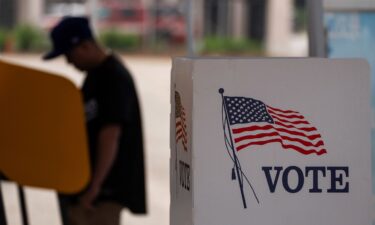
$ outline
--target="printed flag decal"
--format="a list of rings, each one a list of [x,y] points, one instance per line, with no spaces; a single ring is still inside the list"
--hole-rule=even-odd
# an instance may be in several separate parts
[[[186,116],[184,107],[182,106],[180,94],[176,91],[175,92],[175,110],[176,136],[176,145],[180,140],[182,144],[184,150],[187,151],[187,141],[188,139],[186,127]]]
[[[230,126],[233,136],[232,136],[236,150],[239,151],[246,148],[257,145],[264,145],[277,142],[285,149],[290,149],[306,155],[311,154],[321,155],[327,152],[324,147],[324,143],[321,136],[315,127],[313,126],[298,112],[290,110],[283,110],[269,106],[262,102],[253,98],[239,97],[232,97],[224,96],[224,101]]]
[[[244,208],[247,208],[247,206],[244,189],[244,184],[246,184],[251,188],[252,194],[259,205],[259,200],[255,191],[247,176],[242,171],[240,162],[236,152],[246,149],[250,149],[254,146],[266,145],[272,143],[280,143],[281,147],[286,150],[291,150],[304,155],[314,154],[319,156],[327,153],[322,138],[317,129],[308,122],[303,115],[296,111],[292,110],[285,110],[272,107],[259,100],[247,97],[236,97],[224,96],[224,89],[220,87],[219,92],[222,98],[222,122],[225,144],[228,154],[233,162],[232,175],[232,180],[237,180],[239,185]]]

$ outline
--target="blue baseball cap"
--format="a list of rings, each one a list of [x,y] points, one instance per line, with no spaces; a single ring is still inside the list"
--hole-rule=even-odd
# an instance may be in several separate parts
[[[42,59],[47,60],[52,59],[66,53],[67,52],[85,40],[93,39],[92,31],[90,27],[88,19],[85,17],[65,17],[51,30],[50,37],[53,45],[53,49],[49,52],[44,55]]]

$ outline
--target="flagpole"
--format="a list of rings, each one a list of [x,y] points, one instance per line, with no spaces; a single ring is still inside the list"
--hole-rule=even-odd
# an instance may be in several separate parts
[[[178,155],[177,142],[175,142],[175,149],[176,153],[175,162],[175,170],[176,186],[176,197],[178,197],[178,187],[179,189],[178,180],[178,165],[177,167],[178,162],[177,164],[178,159]]]
[[[176,189],[176,198],[178,198],[178,192],[179,194],[178,187],[179,189],[178,178],[178,165],[177,167],[178,161],[178,152],[176,134],[176,90],[175,89],[174,104],[175,105],[174,110],[174,126],[175,130],[174,132],[175,136],[174,140],[175,144],[175,155],[176,153],[175,162],[175,167]],[[176,84],[175,83],[174,88],[176,89]]]
[[[243,202],[244,208],[247,208],[247,206],[243,188],[243,183],[241,178],[240,173],[238,162],[238,159],[235,151],[231,132],[230,128],[230,124],[228,118],[228,116],[226,116],[226,120],[228,128],[229,133],[229,137],[231,144],[231,148],[233,153],[233,157],[234,161],[238,180],[242,198]],[[225,104],[224,103],[224,94],[223,96],[224,90],[225,89],[221,88],[218,90],[222,97],[222,103],[224,106],[224,110],[226,115],[228,115],[227,109]],[[225,130],[224,131],[225,133]]]

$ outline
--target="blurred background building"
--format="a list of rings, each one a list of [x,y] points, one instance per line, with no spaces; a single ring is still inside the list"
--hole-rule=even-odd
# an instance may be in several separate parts
[[[48,31],[61,17],[69,15],[85,15],[91,17],[93,23],[103,42],[110,47],[121,50],[164,52],[182,52],[187,39],[187,15],[188,5],[187,0],[53,0],[0,0],[0,30],[4,31],[19,30],[19,26],[26,26],[35,33]],[[306,31],[306,0],[194,0],[192,9],[193,21],[192,31],[197,54],[219,54],[280,55],[305,55],[307,46]],[[15,49],[20,49],[20,44],[14,37],[0,37],[0,47],[5,45],[6,50]],[[30,48],[36,50],[45,48],[46,41],[40,40],[30,44]],[[34,35],[44,39],[46,34]]]

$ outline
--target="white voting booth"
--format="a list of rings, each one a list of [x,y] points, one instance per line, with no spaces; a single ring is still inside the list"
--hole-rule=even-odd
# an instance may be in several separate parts
[[[171,225],[268,225],[272,224],[285,225],[371,225],[371,201],[370,88],[369,66],[364,60],[346,59],[289,59],[175,58],[173,62],[171,86],[171,157],[170,161],[171,183]]]

